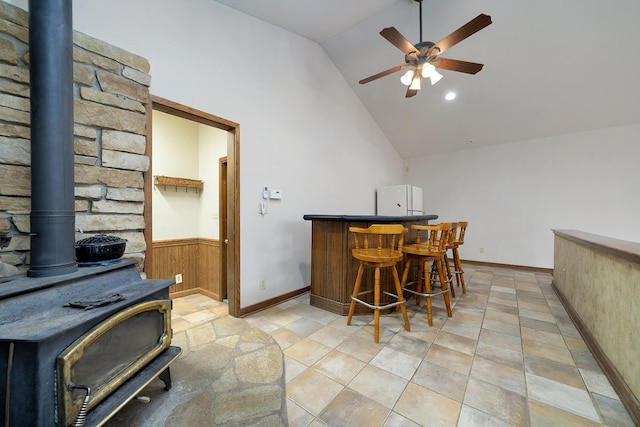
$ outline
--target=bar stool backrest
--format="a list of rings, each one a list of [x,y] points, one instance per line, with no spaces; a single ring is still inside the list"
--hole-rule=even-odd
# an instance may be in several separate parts
[[[355,241],[355,249],[352,251],[354,255],[366,253],[370,255],[385,256],[402,256],[402,248],[404,244],[404,236],[409,230],[400,224],[371,224],[368,228],[356,227],[350,227],[349,231],[353,233]]]
[[[411,225],[412,229],[416,230],[416,245],[421,247],[424,246],[433,251],[444,252],[449,241],[451,228],[453,223],[442,223],[435,225]]]
[[[450,249],[454,247],[457,234],[459,230],[459,223],[457,222],[450,222],[451,227],[448,234],[447,239],[446,245],[445,245],[447,249]]]
[[[464,241],[466,229],[468,225],[468,221],[462,221],[458,223],[459,225],[459,230],[454,240],[454,243],[456,246],[464,244]]]

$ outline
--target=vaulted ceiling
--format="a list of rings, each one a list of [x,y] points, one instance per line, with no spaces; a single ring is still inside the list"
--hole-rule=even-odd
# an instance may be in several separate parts
[[[420,41],[419,4],[413,0],[215,0],[223,4],[308,38],[320,44],[402,157],[407,158],[475,147],[548,137],[640,122],[640,85],[637,81],[640,59],[638,54],[640,3],[636,0],[550,0],[528,1],[498,0],[423,0],[423,39],[436,42],[481,13],[490,14],[494,23],[443,53],[442,57],[484,63],[484,69],[475,75],[442,70],[444,78],[433,86],[423,80],[422,89],[413,98],[405,98],[406,87],[399,82],[402,71],[360,86],[358,81],[373,74],[404,63],[404,54],[378,34],[383,28],[393,26],[414,44]],[[444,94],[455,90],[457,99],[446,102]]]

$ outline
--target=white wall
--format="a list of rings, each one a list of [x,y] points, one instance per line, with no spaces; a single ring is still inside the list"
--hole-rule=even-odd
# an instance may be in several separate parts
[[[439,214],[439,220],[448,221],[466,220],[470,222],[464,246],[460,250],[462,259],[549,268],[553,268],[553,229],[573,229],[630,241],[640,242],[640,222],[637,217],[640,210],[640,144],[638,140],[640,125],[611,128],[544,139],[518,142],[408,160],[405,164],[405,181],[425,188],[425,211]]]
[[[153,112],[153,175],[193,179],[199,179],[199,139],[198,124],[160,112]],[[201,196],[192,189],[178,188],[170,186],[154,185],[152,197],[153,208],[152,212],[153,230],[153,240],[162,240],[199,237],[199,208]]]
[[[161,240],[200,237],[214,239],[219,239],[219,158],[226,156],[227,140],[227,132],[216,128],[158,111],[153,111],[153,174],[172,177],[202,180],[204,184],[202,190],[179,188],[161,185],[153,187],[152,201],[153,205],[153,240]]]
[[[198,225],[199,229],[199,237],[214,239],[219,239],[220,235],[219,230],[219,217],[220,213],[219,204],[219,158],[227,156],[227,132],[207,125],[198,124],[199,138],[199,154],[198,158],[199,164],[199,179],[203,180],[204,184],[200,200]]]
[[[244,307],[308,286],[310,278],[311,226],[301,218],[306,213],[374,214],[374,187],[402,182],[402,161],[320,46],[310,41],[209,0],[191,0],[187,3],[172,0],[84,0],[74,3],[74,29],[146,57],[151,63],[152,94],[237,122],[241,127],[240,151],[241,303]],[[262,217],[258,209],[263,185],[282,190],[283,200],[270,203],[268,214]],[[267,280],[267,290],[259,291],[260,279]]]

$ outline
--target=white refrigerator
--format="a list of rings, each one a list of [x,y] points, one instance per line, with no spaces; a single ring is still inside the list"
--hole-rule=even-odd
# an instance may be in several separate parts
[[[422,188],[411,185],[397,185],[395,186],[387,186],[377,188],[377,207],[376,214],[380,216],[410,216],[423,215],[424,212],[423,207]]]

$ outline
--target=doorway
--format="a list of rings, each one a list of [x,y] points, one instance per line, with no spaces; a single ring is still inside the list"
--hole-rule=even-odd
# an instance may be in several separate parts
[[[219,160],[221,174],[220,179],[220,241],[221,253],[219,266],[220,274],[221,294],[225,294],[228,301],[229,315],[236,317],[240,317],[240,235],[239,206],[239,124],[230,121],[156,96],[151,96],[147,111],[147,129],[146,154],[152,159],[152,111],[159,111],[198,123],[214,127],[227,132],[227,157]],[[151,161],[149,169],[144,175],[145,183],[145,232],[146,250],[144,271],[149,275],[153,270],[153,232],[152,209],[153,165]]]

